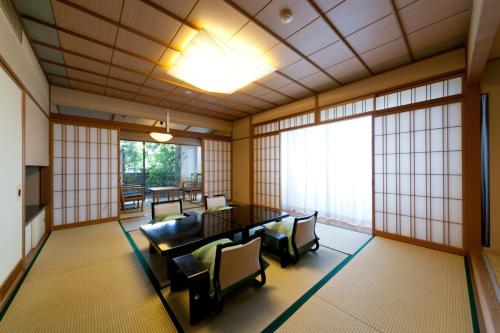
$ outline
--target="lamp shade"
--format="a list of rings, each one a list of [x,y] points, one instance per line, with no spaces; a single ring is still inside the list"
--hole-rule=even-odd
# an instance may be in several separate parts
[[[159,142],[167,142],[173,138],[173,137],[171,134],[163,132],[151,132],[150,135],[153,139]]]
[[[203,90],[211,92],[230,94],[254,81],[267,75],[275,71],[275,69],[269,66],[259,59],[239,50],[225,41],[203,29],[201,29],[193,38],[183,51],[177,57],[167,72],[171,75]]]

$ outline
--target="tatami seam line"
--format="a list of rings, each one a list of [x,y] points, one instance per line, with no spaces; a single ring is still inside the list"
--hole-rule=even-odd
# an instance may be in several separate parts
[[[365,248],[367,244],[373,240],[375,236],[372,236],[369,240],[364,243],[356,252],[351,255],[347,257],[340,263],[336,266],[319,281],[279,316],[265,328],[262,332],[267,333],[276,331],[276,330],[313,296],[344,267],[360,252]]]
[[[152,285],[154,289],[161,301],[170,318],[173,322],[176,329],[181,333],[185,333],[177,318],[174,312],[170,307],[167,301],[161,292],[161,288],[152,271],[146,262],[140,251],[130,235],[125,229],[120,221],[118,221],[120,226],[135,254],[139,262],[146,274]]]

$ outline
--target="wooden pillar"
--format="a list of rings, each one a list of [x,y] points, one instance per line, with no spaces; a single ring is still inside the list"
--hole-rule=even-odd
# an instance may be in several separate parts
[[[480,99],[480,86],[466,86],[466,98],[463,122],[464,126],[462,143],[464,151],[463,158],[463,189],[464,205],[463,210],[464,216],[463,220],[464,246],[467,256],[472,251],[481,249],[481,139],[480,130],[481,122]]]

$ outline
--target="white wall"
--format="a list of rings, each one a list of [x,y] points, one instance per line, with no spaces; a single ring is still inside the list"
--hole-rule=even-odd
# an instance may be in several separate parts
[[[29,44],[27,37],[23,33],[22,44],[18,40],[2,10],[0,10],[0,55],[28,91],[32,94],[37,102],[47,111],[49,110],[49,85]]]
[[[22,258],[22,234],[23,230],[22,215],[22,198],[17,195],[18,190],[22,188],[22,174],[23,170],[22,157],[22,91],[0,66],[0,99],[2,109],[0,113],[0,150],[1,154],[0,165],[0,274],[0,284],[3,284],[16,265]]]
[[[25,130],[25,161],[26,165],[49,166],[49,119],[37,105],[33,101],[29,96],[26,97]]]

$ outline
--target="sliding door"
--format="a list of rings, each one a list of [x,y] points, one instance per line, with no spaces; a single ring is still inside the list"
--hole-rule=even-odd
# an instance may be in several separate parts
[[[463,245],[462,236],[463,231],[462,222],[462,108],[461,102],[436,106],[374,117],[374,186],[375,229],[383,233],[397,235],[439,245],[461,249]]]
[[[53,124],[53,221],[55,228],[77,223],[107,221],[118,218],[118,205],[119,201],[118,192],[118,130],[112,129],[98,128],[65,124]]]
[[[275,208],[280,208],[280,134],[254,138],[253,149],[253,192],[254,194],[253,203],[260,206]]]
[[[231,195],[231,142],[227,141],[209,140],[203,138],[202,142],[203,178],[203,191],[204,195],[210,195],[225,194],[228,199]]]
[[[0,100],[2,104],[0,114],[0,150],[2,155],[0,165],[0,258],[0,287],[22,258],[23,235],[24,221],[22,221],[22,194],[23,164],[22,107],[22,91],[0,66]],[[5,294],[0,289],[0,298]]]

